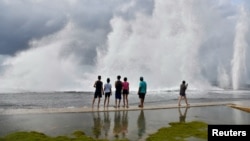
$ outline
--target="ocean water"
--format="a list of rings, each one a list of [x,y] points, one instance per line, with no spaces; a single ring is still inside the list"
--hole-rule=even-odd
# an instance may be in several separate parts
[[[92,101],[94,96],[94,92],[75,92],[65,91],[63,92],[35,92],[13,93],[0,93],[0,109],[29,109],[58,108],[67,108],[92,107]],[[202,102],[212,102],[227,101],[250,100],[250,90],[218,90],[202,91],[190,90],[186,92],[189,103]],[[148,91],[145,100],[145,105],[168,104],[177,103],[179,92],[177,91]],[[136,91],[131,91],[128,97],[129,101],[129,105],[138,105],[139,99]],[[110,106],[113,106],[115,102],[115,98],[114,91],[110,98]],[[103,106],[104,100],[104,95],[101,99],[101,106]],[[97,105],[97,99],[94,104]]]

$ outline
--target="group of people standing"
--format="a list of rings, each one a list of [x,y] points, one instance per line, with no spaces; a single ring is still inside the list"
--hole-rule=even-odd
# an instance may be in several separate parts
[[[115,82],[115,108],[119,108],[121,104],[121,99],[123,99],[123,107],[129,108],[128,98],[129,92],[129,82],[127,81],[127,77],[124,77],[123,82],[121,80],[121,76],[119,75],[118,74],[117,79]],[[101,77],[99,74],[98,79],[94,84],[95,90],[94,99],[93,97],[92,107],[94,107],[95,99],[98,98],[98,108],[99,108],[102,95],[105,95],[104,103],[104,107],[108,107],[109,105],[110,97],[112,94],[112,86],[110,83],[110,78],[107,78],[107,81],[104,85],[102,81],[101,82]],[[138,90],[138,95],[140,99],[140,102],[139,107],[141,107],[141,109],[144,105],[144,101],[147,90],[147,84],[143,79],[143,77],[140,77],[139,89]]]
[[[115,108],[119,108],[121,103],[121,99],[123,99],[123,107],[129,108],[128,98],[129,92],[129,82],[127,81],[127,77],[124,77],[123,82],[121,80],[121,76],[119,75],[118,74],[117,79],[115,82]],[[93,97],[92,107],[94,107],[95,99],[98,98],[98,108],[99,108],[101,97],[102,99],[102,95],[105,95],[104,103],[104,107],[108,107],[109,105],[110,97],[112,94],[112,86],[110,83],[110,78],[107,78],[107,82],[103,85],[103,82],[101,81],[101,77],[99,74],[98,79],[94,84],[95,90],[94,99]],[[147,84],[143,79],[143,77],[140,77],[139,89],[138,90],[138,95],[140,99],[140,103],[138,106],[142,108],[144,106],[144,102],[145,96],[147,92]],[[180,86],[180,91],[178,101],[178,106],[181,106],[181,102],[183,98],[184,99],[187,106],[189,106],[186,95],[186,90],[188,86],[188,84],[183,80]]]

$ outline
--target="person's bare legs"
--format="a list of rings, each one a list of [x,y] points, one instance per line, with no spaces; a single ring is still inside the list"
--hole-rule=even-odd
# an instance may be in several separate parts
[[[107,107],[109,107],[110,97],[108,97],[108,100]]]
[[[141,107],[145,106],[144,105],[144,98],[142,98],[141,101]]]
[[[104,102],[104,108],[106,104],[107,97],[105,97]]]
[[[100,96],[98,99],[98,107],[99,109],[100,101]]]
[[[142,97],[140,101],[141,101],[141,103],[139,107],[140,107],[144,106],[142,104]]]
[[[127,105],[126,103],[128,109],[129,106],[128,105],[128,93],[125,97],[126,101]]]
[[[94,97],[92,103],[92,109],[94,107],[95,99]]]
[[[121,99],[119,99],[118,103],[118,107],[120,107],[120,105]]]
[[[126,99],[125,100],[126,95],[124,93],[123,96],[123,107],[127,106],[126,105],[125,101]]]
[[[144,99],[142,98],[140,98],[140,103],[139,107],[143,108],[144,104]]]
[[[181,105],[182,96],[179,96],[178,102],[178,106],[182,106]]]
[[[117,108],[117,98],[115,101],[115,108]]]
[[[186,105],[187,106],[189,106],[189,102],[188,104],[187,99],[185,95],[184,97]]]

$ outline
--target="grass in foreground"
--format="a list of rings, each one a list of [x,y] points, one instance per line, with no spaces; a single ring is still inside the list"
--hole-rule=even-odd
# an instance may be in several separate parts
[[[198,121],[195,121],[191,122],[185,122],[187,123],[179,122],[173,122],[169,124],[172,126],[168,127],[161,128],[155,133],[148,136],[147,141],[178,141],[195,140],[199,140],[203,141],[207,140],[207,124],[203,122]]]
[[[192,122],[174,122],[168,123],[172,126],[168,127],[160,128],[156,133],[150,134],[148,138],[145,140],[150,141],[163,141],[165,140],[170,141],[174,141],[199,140],[203,141],[207,140],[207,124],[203,122],[198,121],[194,121]],[[80,131],[75,131],[72,135],[71,137],[65,136],[51,137],[39,132],[31,131],[33,132],[18,132],[12,133],[4,137],[0,137],[0,141],[109,141],[105,139],[97,139],[87,136],[84,132]],[[128,139],[121,139],[119,140],[115,140],[118,141],[128,141]]]
[[[95,139],[91,137],[85,135],[85,133],[81,131],[75,131],[72,136],[72,137],[65,136],[51,137],[39,132],[32,131],[30,132],[18,132],[12,133],[2,138],[0,138],[0,141],[107,141],[109,140],[99,139]]]

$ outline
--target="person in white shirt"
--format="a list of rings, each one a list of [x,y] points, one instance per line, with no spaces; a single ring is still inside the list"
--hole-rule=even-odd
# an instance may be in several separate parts
[[[107,82],[104,86],[104,92],[105,96],[104,103],[104,108],[106,105],[108,108],[109,104],[110,97],[112,94],[112,85],[110,84],[110,80],[111,79],[107,78]],[[106,104],[107,101],[107,105]]]

